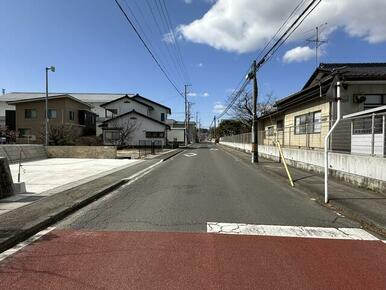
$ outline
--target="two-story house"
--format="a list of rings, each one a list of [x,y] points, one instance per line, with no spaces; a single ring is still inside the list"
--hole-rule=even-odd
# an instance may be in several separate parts
[[[89,135],[95,135],[96,127],[96,114],[91,112],[91,105],[79,100],[68,94],[64,94],[62,95],[50,96],[48,99],[48,121],[49,127],[53,128],[56,126],[63,125],[73,130],[76,136]],[[39,98],[24,99],[8,102],[9,105],[15,106],[15,125],[18,136],[18,142],[29,143],[42,143],[45,130],[46,108],[45,109],[46,100],[43,96]]]
[[[163,145],[167,145],[167,131],[169,127],[165,122],[169,114],[171,114],[171,109],[163,105],[148,99],[137,94],[133,96],[127,95],[101,105],[105,110],[105,118],[108,118],[102,124],[104,145],[111,145],[134,146],[141,146],[140,141],[157,141]]]

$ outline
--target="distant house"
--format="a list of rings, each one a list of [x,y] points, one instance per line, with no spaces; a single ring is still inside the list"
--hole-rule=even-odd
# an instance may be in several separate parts
[[[165,122],[169,113],[171,115],[171,109],[163,105],[148,99],[137,94],[132,96],[126,95],[101,105],[105,110],[104,115],[106,119],[101,126],[103,133],[104,145],[140,146],[144,142],[154,142],[163,146],[167,144],[167,132],[170,127]]]
[[[270,113],[259,117],[259,144],[264,145],[272,145],[276,139],[284,146],[289,147],[315,149],[324,147],[324,139],[336,117],[336,92],[337,76],[334,72],[339,71],[339,75],[344,82],[341,92],[342,102],[342,116],[386,105],[386,63],[337,63],[333,64],[321,64],[315,71],[300,91],[276,102],[275,109]],[[330,146],[334,151],[351,152],[351,121],[343,120],[333,133]]]
[[[194,122],[189,122],[188,135],[185,131],[185,122],[183,121],[177,121],[172,119],[168,119],[166,122],[170,127],[169,131],[168,132],[168,142],[171,143],[177,142],[179,144],[184,144],[187,137],[189,142],[195,141],[197,137],[197,130],[196,123]]]
[[[101,105],[124,96],[127,95],[126,93],[80,93],[61,92],[57,93],[50,93],[49,96],[53,96],[62,95],[68,94],[77,99],[91,106],[91,111],[96,114],[96,120],[97,128],[96,135],[98,136],[102,134],[102,130],[99,126],[107,119],[105,116],[105,109],[101,107]],[[6,126],[6,115],[12,116],[15,111],[15,106],[8,104],[8,102],[45,97],[45,92],[12,92],[0,96],[0,128]],[[134,96],[134,94],[128,94],[130,96]],[[8,123],[7,125],[13,125]]]
[[[77,136],[88,135],[95,135],[96,127],[96,115],[91,110],[91,105],[79,100],[68,94],[60,95],[50,96],[48,100],[48,112],[49,126],[51,127],[61,125],[69,126]],[[15,128],[17,132],[19,142],[34,143],[41,143],[44,135],[46,111],[45,106],[45,97],[39,97],[41,98],[25,99],[8,102],[8,105],[14,106],[16,109],[14,116],[14,120]]]

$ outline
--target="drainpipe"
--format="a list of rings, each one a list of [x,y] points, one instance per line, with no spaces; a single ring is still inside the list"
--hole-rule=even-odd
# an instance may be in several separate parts
[[[330,135],[331,135],[336,127],[339,123],[341,119],[341,83],[339,80],[337,83],[337,118],[335,122],[325,137],[324,144],[324,165],[325,169],[324,174],[324,192],[325,196],[324,198],[325,203],[328,203],[329,199],[328,198],[328,171],[329,167],[328,160],[328,148]]]

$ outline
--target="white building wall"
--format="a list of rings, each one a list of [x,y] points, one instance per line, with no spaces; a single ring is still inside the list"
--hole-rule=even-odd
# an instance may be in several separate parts
[[[135,130],[130,136],[128,141],[130,146],[138,146],[140,140],[154,141],[156,140],[162,142],[162,145],[166,145],[166,126],[153,121],[134,113],[122,117],[114,120],[114,127],[121,127],[126,128],[128,123],[131,124],[135,123]],[[146,132],[164,132],[165,138],[146,138]],[[138,118],[135,120],[129,119],[133,117]],[[112,127],[110,123],[108,127]]]
[[[165,120],[162,122],[166,121],[168,114],[168,110],[163,107],[148,101],[141,99],[140,100],[140,101],[153,107],[154,109],[155,110],[150,110],[149,115],[152,118],[157,120],[162,121],[161,118],[161,113],[164,113],[165,115]]]
[[[172,129],[167,131],[167,138],[168,142],[174,142],[175,138],[177,142],[185,142],[185,129],[176,128],[172,128]]]
[[[129,112],[133,110],[134,110],[140,113],[148,116],[149,114],[148,115],[149,108],[135,101],[125,98],[105,106],[106,109],[116,109],[117,111],[117,115],[121,115]]]

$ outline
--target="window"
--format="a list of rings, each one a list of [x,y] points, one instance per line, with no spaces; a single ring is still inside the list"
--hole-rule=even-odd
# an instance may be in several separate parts
[[[74,121],[75,119],[75,112],[73,111],[69,111],[69,120]]]
[[[118,113],[118,109],[109,109],[109,110],[112,114],[117,115]]]
[[[366,99],[364,103],[364,110],[375,108],[384,105],[386,105],[386,95],[365,95]]]
[[[36,109],[25,109],[25,119],[35,119],[37,118],[37,114]]]
[[[314,131],[311,133],[321,133],[321,111],[317,112],[314,112],[313,115],[312,130]]]
[[[165,137],[165,133],[163,132],[146,132],[146,138],[163,138]]]
[[[314,112],[297,116],[295,118],[295,133],[296,135],[309,133],[320,133],[321,131],[321,111],[316,111],[318,112]]]
[[[307,115],[306,113],[305,115],[303,115],[295,117],[295,134],[304,134],[306,133]]]
[[[277,131],[283,131],[284,129],[284,120],[278,120],[277,123]]]
[[[114,144],[121,139],[121,135],[120,131],[116,130],[107,131],[107,129],[104,133],[105,139],[106,142],[110,144]]]
[[[274,134],[274,130],[275,132],[274,127],[275,126],[270,126],[268,127],[267,128],[267,136],[273,136]]]
[[[28,134],[29,136],[30,130],[29,128],[20,128],[18,129],[19,131],[19,137],[22,138],[27,136]]]
[[[55,109],[48,109],[48,118],[51,119],[56,119],[57,117],[57,110]]]
[[[161,113],[161,121],[164,122],[165,120],[165,113]]]

